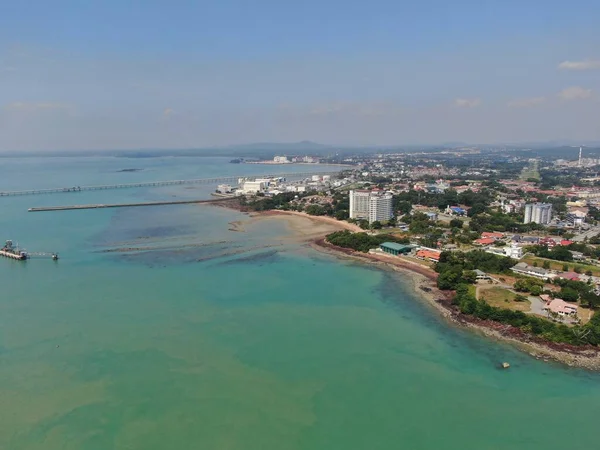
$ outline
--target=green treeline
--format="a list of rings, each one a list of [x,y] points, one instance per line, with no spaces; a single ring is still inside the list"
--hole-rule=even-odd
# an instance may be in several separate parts
[[[398,238],[394,236],[385,234],[373,235],[369,235],[366,233],[353,233],[347,230],[332,233],[326,236],[327,241],[332,244],[340,247],[347,248],[366,253],[371,249],[377,247],[384,242],[394,242],[402,244],[407,244],[410,242],[408,238]]]

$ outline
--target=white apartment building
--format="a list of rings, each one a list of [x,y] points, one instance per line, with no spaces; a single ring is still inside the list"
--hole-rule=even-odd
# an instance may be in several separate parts
[[[350,209],[349,214],[350,218],[355,219],[368,219],[369,213],[369,205],[370,191],[366,190],[350,190],[349,195],[349,203]]]
[[[525,224],[533,222],[540,224],[549,224],[551,220],[552,216],[552,204],[546,203],[537,203],[533,204],[526,204],[524,210],[524,222]]]
[[[389,193],[382,193],[365,190],[351,190],[349,194],[350,212],[349,211],[350,218],[357,219],[363,219],[367,220],[371,223],[377,221],[384,222],[390,220],[393,216],[393,211],[392,202],[393,196]]]
[[[290,163],[290,161],[287,156],[275,156],[273,160],[275,164],[276,163],[282,164],[285,163]]]
[[[370,224],[376,221],[385,222],[393,218],[393,209],[392,205],[393,201],[393,197],[392,194],[387,193],[380,195],[371,195],[369,199],[369,215],[368,219]]]

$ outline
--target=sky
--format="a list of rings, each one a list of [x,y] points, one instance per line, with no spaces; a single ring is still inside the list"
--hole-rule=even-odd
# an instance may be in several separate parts
[[[308,140],[339,146],[430,144],[449,142],[487,143],[541,141],[563,139],[578,141],[600,140],[600,3],[596,0],[454,0],[367,0],[252,0],[185,1],[181,0],[4,1],[0,18],[0,151],[28,151],[214,147],[257,142],[293,142]]]

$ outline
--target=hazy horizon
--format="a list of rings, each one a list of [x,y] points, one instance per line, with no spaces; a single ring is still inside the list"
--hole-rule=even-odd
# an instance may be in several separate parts
[[[451,4],[437,0],[429,4],[404,4],[382,0],[371,3],[333,1],[292,4],[264,1],[251,5],[235,0],[197,6],[184,2],[154,2],[137,9],[113,0],[82,7],[70,0],[53,4],[36,0],[27,4],[14,4],[0,19],[0,152],[211,148],[251,143],[312,141],[340,147],[434,145],[450,142],[485,143],[553,141],[600,142],[600,95],[600,33],[595,23],[600,5],[589,0],[524,4],[515,0],[491,5],[465,0]]]

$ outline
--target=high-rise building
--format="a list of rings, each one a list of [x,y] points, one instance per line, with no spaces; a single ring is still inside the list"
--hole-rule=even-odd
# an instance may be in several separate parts
[[[384,222],[390,220],[393,216],[393,195],[388,193],[383,193],[365,190],[351,190],[349,194],[349,199],[350,209],[349,216],[353,219],[362,219],[367,220],[371,223],[377,221]]]
[[[369,215],[368,219],[370,224],[376,221],[383,222],[389,221],[393,216],[393,198],[392,194],[384,194],[374,195],[372,194],[369,199]]]
[[[369,205],[370,191],[366,190],[350,190],[349,195],[349,207],[350,205],[349,217],[353,219],[368,219],[369,213]]]
[[[524,210],[524,222],[525,224],[533,222],[540,224],[547,224],[551,222],[552,216],[552,204],[544,203],[537,203],[533,204],[526,204]]]

